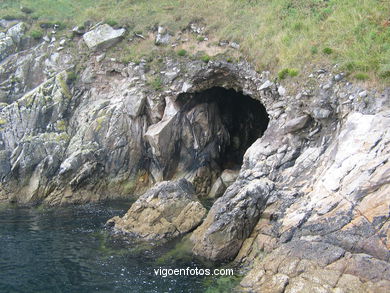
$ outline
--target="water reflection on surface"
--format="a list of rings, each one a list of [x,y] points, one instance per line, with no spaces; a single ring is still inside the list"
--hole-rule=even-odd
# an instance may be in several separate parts
[[[0,292],[4,293],[13,292],[81,292],[205,292],[205,281],[203,277],[181,276],[163,278],[154,276],[154,268],[165,267],[172,268],[203,267],[207,265],[180,251],[171,253],[173,247],[179,247],[176,242],[157,247],[146,244],[140,245],[127,240],[113,238],[104,229],[104,222],[113,216],[124,214],[130,203],[116,203],[108,205],[99,204],[55,209],[27,208],[8,207],[0,209]],[[175,258],[176,253],[181,258]]]

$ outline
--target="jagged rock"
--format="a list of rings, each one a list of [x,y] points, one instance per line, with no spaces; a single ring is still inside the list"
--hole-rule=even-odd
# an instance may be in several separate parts
[[[308,122],[311,116],[305,115],[302,116],[298,117],[287,122],[287,123],[284,128],[285,129],[285,133],[289,133],[294,132],[300,130],[305,127]]]
[[[169,44],[172,37],[169,33],[164,27],[160,26],[159,25],[155,41],[156,46],[157,45],[167,45]]]
[[[228,189],[224,196],[217,200],[211,209],[202,225],[195,230],[190,239],[194,242],[193,253],[206,257],[213,260],[226,260],[235,257],[244,241],[250,234],[270,194],[274,187],[273,182],[265,179],[259,179],[248,182],[237,182]]]
[[[83,35],[83,39],[89,48],[95,50],[100,50],[108,48],[114,45],[118,42],[125,36],[126,30],[122,28],[123,29],[114,29],[107,24],[101,24],[91,31],[88,32]]]
[[[1,61],[11,54],[14,50],[15,48],[15,44],[12,39],[12,38],[3,33],[4,34],[0,34],[0,61]]]
[[[134,203],[126,214],[122,218],[116,217],[108,221],[108,225],[113,226],[115,230],[127,233],[146,240],[169,240],[181,235],[190,231],[200,224],[206,214],[206,210],[198,200],[194,192],[193,186],[184,179],[172,182],[162,182],[158,184],[142,196]]]
[[[232,185],[238,176],[239,172],[238,170],[224,170],[221,175],[215,182],[212,187],[208,195],[208,197],[213,198],[217,198],[221,196],[230,185]]]
[[[18,23],[7,30],[7,33],[0,33],[0,61],[4,60],[5,58],[14,53],[15,53],[15,51],[21,47],[21,42],[23,37],[26,30],[26,27],[24,23]]]
[[[274,83],[268,80],[266,82],[262,84],[258,90],[260,91],[261,90],[269,89],[270,87],[274,85]]]

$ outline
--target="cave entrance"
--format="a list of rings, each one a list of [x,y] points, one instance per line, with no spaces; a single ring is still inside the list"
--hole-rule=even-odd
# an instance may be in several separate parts
[[[249,96],[231,89],[227,89],[220,87],[214,87],[203,91],[190,94],[180,94],[177,100],[183,111],[186,120],[189,127],[193,142],[196,145],[194,155],[196,157],[192,164],[191,168],[198,168],[204,166],[208,166],[207,168],[214,171],[211,181],[215,181],[215,176],[219,176],[222,171],[226,169],[238,170],[242,164],[245,151],[261,136],[267,128],[269,121],[268,113],[260,101],[254,99]],[[210,172],[201,172],[201,173],[209,174],[204,177],[210,176]],[[198,179],[203,182],[205,179]]]

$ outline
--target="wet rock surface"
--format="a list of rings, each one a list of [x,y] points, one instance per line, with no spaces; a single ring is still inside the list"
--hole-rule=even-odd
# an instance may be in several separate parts
[[[164,182],[159,183],[139,198],[122,218],[116,217],[109,220],[107,226],[113,226],[114,230],[129,234],[132,236],[146,240],[170,240],[194,229],[200,224],[206,214],[206,210],[198,200],[193,188],[192,184],[182,178],[181,180]]]

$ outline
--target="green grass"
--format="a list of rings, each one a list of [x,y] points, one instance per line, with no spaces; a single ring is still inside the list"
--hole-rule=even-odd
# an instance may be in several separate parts
[[[256,68],[278,72],[285,68],[296,68],[301,71],[305,65],[316,63],[338,64],[343,68],[350,67],[349,73],[363,73],[374,79],[381,79],[386,83],[390,78],[390,27],[388,23],[390,8],[387,0],[272,0],[196,0],[191,1],[173,0],[42,0],[2,0],[0,4],[0,16],[16,17],[63,23],[69,26],[81,24],[86,20],[101,21],[110,20],[121,26],[125,26],[130,32],[148,31],[156,24],[166,25],[171,31],[176,32],[186,27],[190,21],[200,20],[205,23],[207,36],[222,39],[234,40],[240,43],[240,51]],[[32,14],[26,14],[20,11],[20,5],[32,9]],[[136,55],[133,59],[140,58]]]
[[[366,80],[370,77],[366,74],[364,73],[356,73],[354,76],[355,79],[362,81]]]

